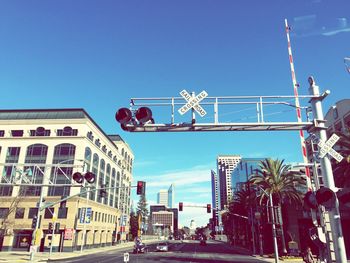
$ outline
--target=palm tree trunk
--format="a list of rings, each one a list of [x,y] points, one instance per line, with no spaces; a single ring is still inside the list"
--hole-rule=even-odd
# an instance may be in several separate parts
[[[277,209],[279,210],[278,212],[279,216],[279,220],[278,218],[280,224],[281,232],[281,237],[283,253],[286,254],[287,254],[287,251],[285,241],[283,226],[283,221],[282,208],[280,203],[279,202]]]

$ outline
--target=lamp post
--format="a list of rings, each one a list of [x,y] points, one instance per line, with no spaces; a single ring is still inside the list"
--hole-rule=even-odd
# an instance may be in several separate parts
[[[276,230],[274,214],[273,207],[273,201],[272,194],[270,191],[269,195],[260,185],[259,187],[264,193],[268,198],[269,196],[270,208],[271,213],[272,227],[272,232],[274,245],[275,263],[278,263],[279,261],[278,247],[276,234]]]

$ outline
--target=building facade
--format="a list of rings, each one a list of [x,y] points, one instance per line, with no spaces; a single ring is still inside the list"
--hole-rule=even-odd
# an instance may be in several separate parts
[[[168,206],[168,191],[164,189],[163,189],[159,191],[157,195],[157,203],[161,205]]]
[[[216,171],[211,170],[211,178],[212,196],[212,204],[213,210],[212,215],[213,213],[212,221],[213,229],[219,224],[219,220],[218,216],[219,216],[218,212],[220,209],[219,189],[219,180],[218,175],[214,172]]]
[[[219,155],[217,158],[217,172],[219,180],[220,205],[220,210],[226,209],[227,206],[232,199],[232,182],[231,175],[233,171],[237,166],[240,160],[241,160],[241,156],[237,155]]]
[[[168,208],[164,205],[151,205],[150,208],[150,221],[153,225],[154,219],[153,221],[153,214],[155,213],[164,211],[173,213],[172,233],[176,236],[178,235],[178,209],[176,208]],[[155,229],[154,225],[152,228],[153,230]]]
[[[175,202],[175,185],[173,184],[171,184],[168,190],[168,208],[174,208]]]
[[[32,223],[34,217],[39,216],[39,229],[35,236],[35,242],[40,251],[48,250],[49,240],[53,237],[49,228],[53,223],[56,227],[53,246],[53,251],[73,251],[78,249],[105,246],[125,240],[128,232],[130,207],[130,188],[132,181],[132,171],[134,156],[129,146],[117,135],[108,136],[83,109],[42,109],[38,110],[0,110],[0,170],[1,175],[0,196],[0,250],[27,250],[32,241],[33,231]],[[74,181],[72,177],[77,171],[83,175],[91,171],[96,177],[95,182],[90,184],[85,181],[80,184]],[[47,208],[38,213],[38,206],[40,194]],[[53,204],[69,196],[75,196],[62,203]],[[107,188],[103,194],[99,189],[103,187]]]

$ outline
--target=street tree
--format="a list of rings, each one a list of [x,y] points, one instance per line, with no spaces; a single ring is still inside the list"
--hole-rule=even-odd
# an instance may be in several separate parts
[[[303,193],[298,190],[298,186],[306,186],[306,180],[301,176],[299,171],[291,171],[291,165],[284,164],[284,160],[273,159],[267,158],[259,163],[259,167],[257,170],[257,174],[252,175],[249,181],[254,185],[264,190],[266,192],[260,191],[260,204],[268,200],[268,196],[265,196],[271,194],[273,198],[274,204],[281,212],[281,207],[285,202],[289,202],[297,204],[301,204]],[[283,225],[281,221],[281,236],[282,242],[283,252],[286,253],[286,249],[284,236]]]
[[[134,211],[133,210],[132,208],[130,215],[130,233],[133,239],[138,236],[138,228],[139,230],[138,221],[138,217]]]
[[[141,215],[141,222],[146,223],[146,221],[148,217],[149,212],[147,207],[147,203],[146,199],[145,194],[141,194],[143,195],[140,195],[140,198],[138,202],[136,212],[137,216],[140,215]]]

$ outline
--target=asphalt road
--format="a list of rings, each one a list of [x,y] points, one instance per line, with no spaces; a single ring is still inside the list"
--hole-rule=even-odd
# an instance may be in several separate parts
[[[132,254],[132,248],[124,249],[117,249],[108,251],[101,253],[97,253],[79,257],[57,261],[54,262],[61,262],[74,263],[79,262],[90,263],[107,263],[124,262],[124,253],[129,252],[129,263],[146,263],[153,262],[174,263],[178,262],[181,263],[185,262],[200,263],[207,263],[242,262],[267,262],[250,256],[241,254],[223,242],[215,241],[208,241],[206,246],[199,245],[199,241],[184,241],[169,241],[169,252],[156,252],[155,250],[156,244],[148,245],[149,252],[142,254]]]

